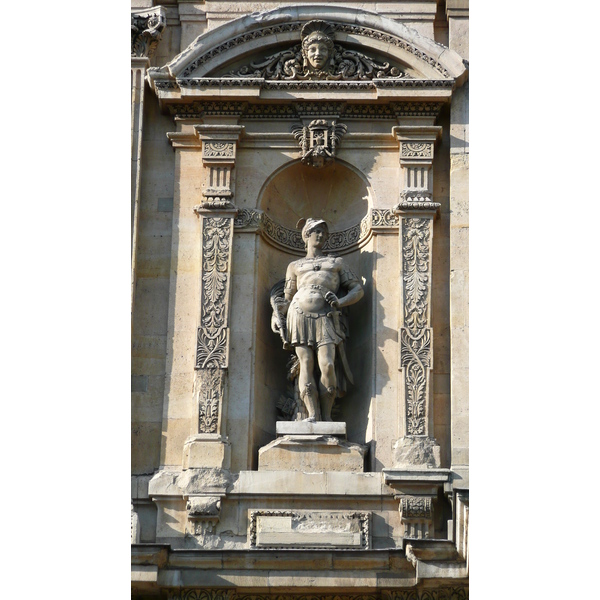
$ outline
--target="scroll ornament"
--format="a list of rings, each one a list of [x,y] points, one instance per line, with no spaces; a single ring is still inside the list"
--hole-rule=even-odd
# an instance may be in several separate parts
[[[228,73],[228,77],[243,77],[262,78],[270,80],[371,80],[375,78],[410,78],[401,69],[386,62],[380,62],[360,52],[348,49],[334,43],[335,25],[319,20],[314,20],[305,24],[301,31],[302,43],[268,56],[262,60],[253,62],[249,65]]]
[[[162,33],[166,25],[166,18],[162,10],[155,12],[150,12],[132,13],[131,18],[131,55],[138,57],[150,57],[154,52],[161,38]]]

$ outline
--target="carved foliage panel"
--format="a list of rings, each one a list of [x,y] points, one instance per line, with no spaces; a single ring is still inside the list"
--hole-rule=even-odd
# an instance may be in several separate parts
[[[202,216],[202,246],[201,309],[200,326],[198,330],[196,364],[196,369],[227,369],[228,357],[228,300],[230,277],[231,244],[233,232],[233,218],[223,217]]]
[[[431,268],[430,259],[432,218],[404,217],[402,221],[402,244],[403,326],[400,332],[400,363],[404,371],[404,377],[406,408],[406,426],[408,435],[427,435],[427,404],[429,381],[429,370],[432,366],[432,331],[429,325],[429,306],[431,287]]]

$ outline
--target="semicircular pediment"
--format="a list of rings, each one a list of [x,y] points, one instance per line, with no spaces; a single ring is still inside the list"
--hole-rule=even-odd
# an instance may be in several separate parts
[[[436,80],[455,81],[463,78],[466,71],[462,59],[458,54],[401,24],[367,11],[335,6],[307,6],[283,7],[246,16],[227,23],[198,37],[190,46],[163,68],[151,70],[150,79],[166,78],[179,82],[202,79],[261,81],[363,81],[379,79],[386,80]],[[317,56],[319,46],[325,58]]]

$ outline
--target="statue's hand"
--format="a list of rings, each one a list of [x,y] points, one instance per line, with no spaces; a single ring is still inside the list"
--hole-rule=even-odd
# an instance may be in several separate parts
[[[279,330],[280,328],[276,318],[274,314],[273,313],[271,320],[271,328],[274,333],[279,333]]]
[[[325,299],[332,308],[338,309],[340,305],[338,297],[333,293],[333,292],[329,291],[325,294]]]

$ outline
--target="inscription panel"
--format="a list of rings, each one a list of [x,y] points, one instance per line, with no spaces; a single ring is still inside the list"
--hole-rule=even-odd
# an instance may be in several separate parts
[[[251,511],[250,516],[250,539],[251,547],[262,548],[288,548],[292,549],[305,548],[348,548],[365,549],[370,547],[370,528],[371,512],[323,511],[264,511]]]

